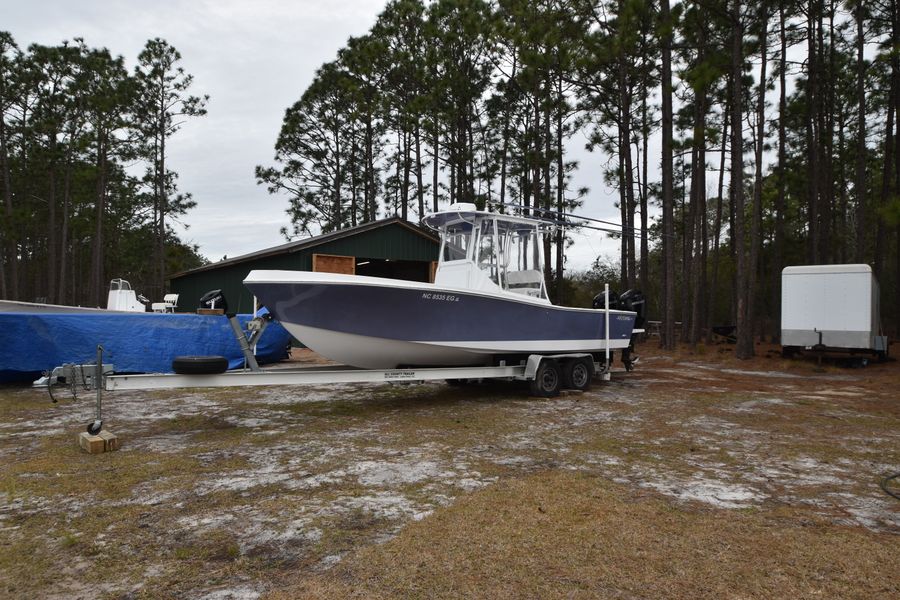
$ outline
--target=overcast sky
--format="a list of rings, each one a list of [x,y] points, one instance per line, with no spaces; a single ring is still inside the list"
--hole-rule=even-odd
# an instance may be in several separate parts
[[[90,47],[106,47],[114,54],[121,54],[132,70],[138,54],[148,39],[161,36],[182,53],[181,66],[195,77],[192,93],[210,95],[207,116],[188,121],[170,142],[169,166],[180,174],[179,190],[192,193],[198,206],[183,219],[190,229],[178,231],[183,240],[198,244],[203,255],[214,261],[284,243],[278,229],[287,224],[287,197],[271,195],[255,182],[254,167],[272,162],[274,144],[286,108],[296,101],[311,81],[317,67],[333,59],[349,37],[367,33],[386,0],[344,0],[333,2],[306,0],[164,0],[148,1],[37,0],[29,2],[5,2],[0,28],[10,31],[22,49],[32,43],[55,44],[81,36]],[[614,206],[616,191],[603,186],[602,173],[605,157],[583,151],[584,139],[579,135],[569,146],[581,165],[572,187],[590,187],[584,214],[618,221],[618,211]],[[568,252],[568,268],[587,268],[598,254],[617,256],[619,244],[597,231],[575,234],[576,243]],[[659,149],[651,149],[651,159],[659,156]]]

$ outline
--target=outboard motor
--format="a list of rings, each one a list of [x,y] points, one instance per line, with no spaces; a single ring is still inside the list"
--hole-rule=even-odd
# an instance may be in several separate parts
[[[643,329],[645,321],[645,298],[639,290],[629,289],[620,295],[610,290],[609,295],[609,309],[631,311],[636,313],[634,329]],[[628,371],[633,370],[637,358],[632,358],[636,334],[632,334],[629,346],[622,350],[622,361]],[[592,304],[593,309],[605,309],[604,294],[600,293],[594,297]]]
[[[592,303],[592,309],[602,309],[607,308],[605,305],[605,295],[602,291],[594,297]],[[615,291],[611,290],[609,292],[609,302],[610,306],[608,308],[615,310],[620,309],[620,297]]]
[[[221,309],[226,314],[228,314],[228,304],[221,289],[216,289],[208,292],[201,297],[199,301],[199,308],[204,309]]]
[[[645,298],[640,290],[629,289],[620,296],[618,298],[620,309],[629,311],[633,311],[637,313],[634,328],[643,330],[645,321]]]

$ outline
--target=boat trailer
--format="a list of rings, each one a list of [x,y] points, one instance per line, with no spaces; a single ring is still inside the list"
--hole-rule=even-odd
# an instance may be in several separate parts
[[[259,317],[248,324],[248,333],[244,333],[233,314],[227,316],[245,357],[245,369],[221,373],[115,374],[113,366],[102,364],[103,346],[98,345],[96,363],[80,365],[68,364],[57,367],[32,384],[37,388],[45,387],[55,403],[52,388],[57,385],[68,385],[74,397],[79,389],[96,392],[96,418],[88,427],[89,433],[96,434],[102,427],[102,391],[147,390],[267,386],[283,385],[287,386],[347,383],[414,383],[445,380],[452,386],[478,380],[500,380],[528,382],[531,395],[539,397],[555,397],[564,389],[583,391],[590,389],[594,377],[609,382],[613,357],[607,334],[605,351],[601,353],[532,354],[526,357],[500,361],[495,366],[414,367],[377,370],[361,369],[340,365],[296,368],[272,367],[263,369],[257,365],[252,348],[271,316]],[[632,371],[639,358],[631,355],[632,345],[621,352],[626,371]],[[635,330],[632,340],[643,331]],[[607,333],[609,328],[607,312]]]
[[[88,391],[162,390],[167,389],[310,385],[349,383],[414,383],[443,380],[452,383],[491,379],[529,382],[533,396],[554,397],[563,389],[588,390],[595,376],[604,381],[610,380],[609,363],[596,362],[590,353],[572,353],[568,354],[545,355],[533,354],[516,364],[506,364],[504,360],[495,366],[442,367],[415,367],[379,370],[358,369],[341,365],[291,368],[280,367],[234,371],[217,374],[113,374],[107,364],[64,365],[56,368],[49,374],[33,383],[33,387],[51,387],[55,385],[68,385]],[[81,373],[91,374],[82,378]]]

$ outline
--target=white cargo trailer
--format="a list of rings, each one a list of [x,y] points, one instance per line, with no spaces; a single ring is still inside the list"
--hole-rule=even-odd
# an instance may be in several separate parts
[[[857,352],[870,352],[883,357],[888,353],[888,338],[882,335],[879,301],[879,286],[870,266],[862,264],[791,266],[782,270],[781,342],[786,354],[805,349]]]

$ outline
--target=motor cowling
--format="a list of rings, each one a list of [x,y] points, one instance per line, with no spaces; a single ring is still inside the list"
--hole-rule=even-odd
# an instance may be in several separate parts
[[[620,309],[620,297],[615,291],[611,290],[609,292],[609,309],[615,310]],[[603,309],[607,308],[605,305],[605,293],[601,292],[594,297],[592,303],[592,309]]]
[[[224,295],[221,289],[215,289],[204,294],[199,301],[199,308],[204,309],[221,309],[224,313],[228,314],[228,305]]]
[[[619,305],[621,309],[635,312],[637,314],[634,327],[637,329],[642,329],[645,323],[646,303],[645,298],[640,290],[629,289],[618,297]]]

